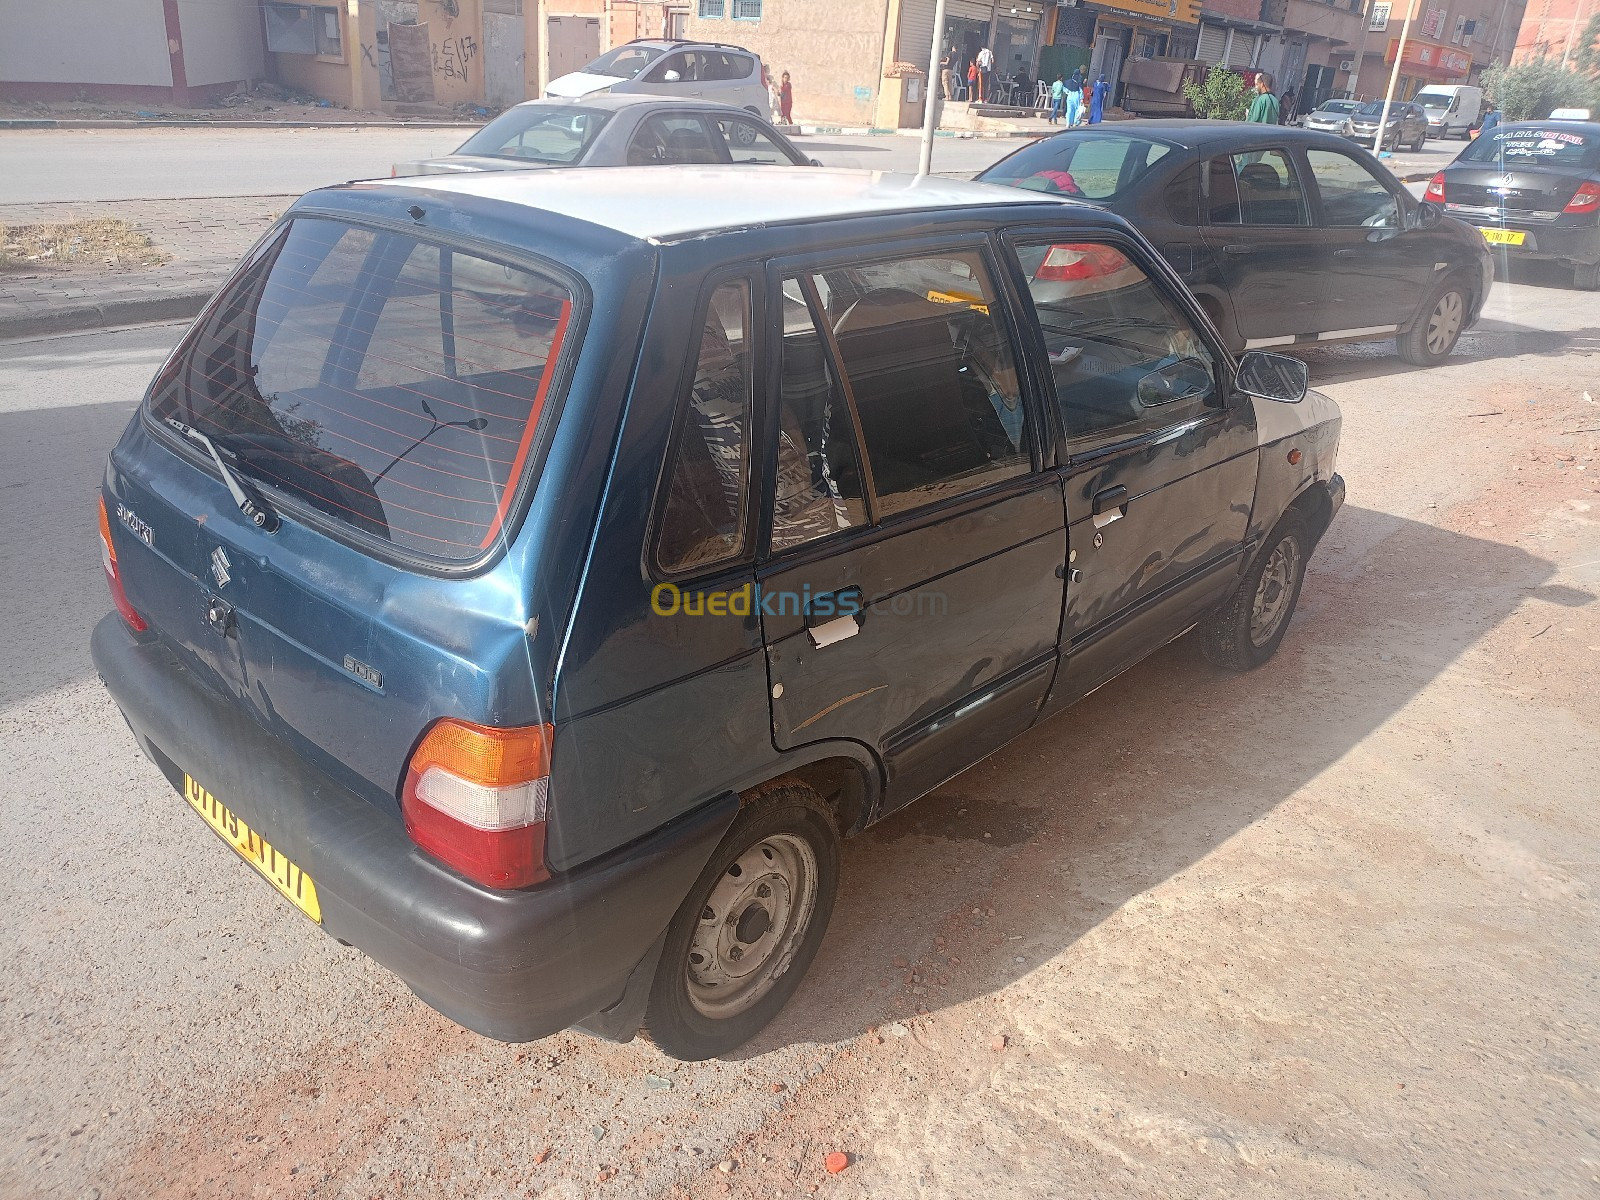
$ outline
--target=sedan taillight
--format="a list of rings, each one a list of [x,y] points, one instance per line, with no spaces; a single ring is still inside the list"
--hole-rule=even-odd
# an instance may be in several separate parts
[[[1430,202],[1441,204],[1446,202],[1445,175],[1441,170],[1433,176],[1426,188],[1423,199]]]
[[[1600,182],[1585,180],[1578,188],[1563,210],[1567,214],[1581,214],[1593,212],[1600,207]]]

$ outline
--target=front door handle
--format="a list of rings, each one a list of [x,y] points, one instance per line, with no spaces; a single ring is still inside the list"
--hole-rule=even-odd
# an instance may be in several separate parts
[[[1117,485],[1095,493],[1092,502],[1092,513],[1093,525],[1097,530],[1119,519],[1125,515],[1128,498],[1128,491],[1125,485]]]
[[[1256,247],[1248,244],[1230,244],[1223,247],[1225,253],[1232,255],[1247,255],[1255,252]]]
[[[1342,258],[1353,258],[1358,256],[1359,252],[1354,249],[1339,249],[1334,251],[1334,256]]]

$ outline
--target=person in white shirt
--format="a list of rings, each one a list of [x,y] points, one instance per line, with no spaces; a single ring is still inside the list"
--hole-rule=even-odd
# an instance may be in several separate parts
[[[989,47],[985,46],[979,50],[975,60],[979,73],[977,99],[981,101],[987,100],[990,86],[990,79],[994,63],[994,57]]]

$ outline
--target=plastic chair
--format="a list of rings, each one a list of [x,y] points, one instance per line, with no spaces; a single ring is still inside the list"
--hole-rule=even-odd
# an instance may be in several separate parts
[[[1038,111],[1046,110],[1051,106],[1049,85],[1043,79],[1036,82],[1036,94],[1034,108]]]

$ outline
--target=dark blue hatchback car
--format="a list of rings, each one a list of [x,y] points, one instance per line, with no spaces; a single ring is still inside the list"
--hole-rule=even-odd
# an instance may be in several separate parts
[[[644,1029],[669,1054],[703,1058],[742,1043],[781,1008],[818,949],[835,899],[839,840],[915,799],[1161,645],[1197,626],[1208,655],[1235,669],[1265,662],[1287,631],[1309,555],[1344,497],[1334,465],[1340,419],[1295,360],[1257,353],[1235,360],[1161,258],[1119,217],[1016,190],[855,172],[679,168],[425,178],[333,188],[304,196],[247,258],[164,364],[107,466],[100,526],[116,610],[94,632],[93,657],[142,748],[194,810],[301,912],[393,970],[424,1000],[463,1025],[501,1040],[535,1039],[574,1024],[619,1039]]]

